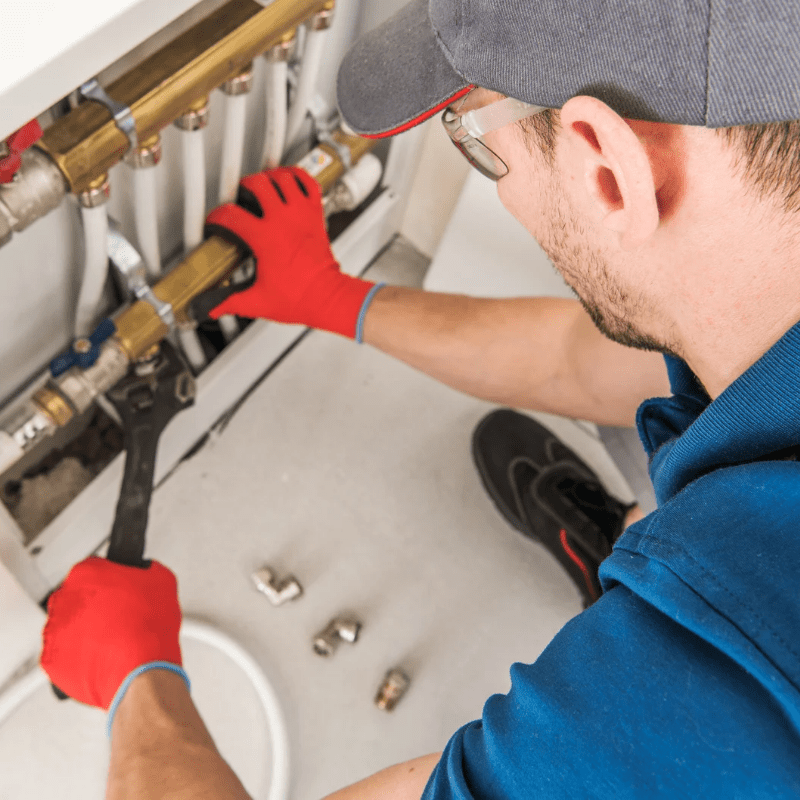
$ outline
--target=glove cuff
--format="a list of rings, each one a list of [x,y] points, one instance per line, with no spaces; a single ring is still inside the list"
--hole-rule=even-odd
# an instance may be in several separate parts
[[[129,674],[118,689],[108,710],[107,729],[107,733],[109,740],[111,736],[114,716],[129,687],[135,678],[144,673],[150,670],[159,669],[170,671],[181,676],[185,682],[188,690],[191,691],[191,683],[185,670],[181,667],[173,663],[161,661],[155,661],[140,666]]]
[[[368,297],[374,291],[374,283],[340,273],[338,266],[334,261],[333,268],[320,275],[298,305],[304,309],[302,313],[295,314],[299,321],[313,328],[329,331],[351,339],[356,339],[358,323]]]
[[[386,285],[384,281],[373,286],[368,293],[363,301],[356,324],[355,342],[359,344],[363,344],[363,330],[366,314],[375,296],[380,289]]]

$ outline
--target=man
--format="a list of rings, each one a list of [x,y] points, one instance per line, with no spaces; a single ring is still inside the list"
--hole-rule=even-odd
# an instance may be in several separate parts
[[[292,170],[245,180],[244,204],[260,203],[264,217],[229,208],[210,219],[248,241],[259,258],[259,279],[246,300],[231,298],[218,312],[264,313],[333,330],[372,343],[468,391],[505,402],[623,424],[637,418],[660,508],[626,530],[601,568],[604,596],[562,630],[534,664],[513,666],[510,695],[489,698],[481,719],[456,733],[443,753],[398,766],[336,794],[334,798],[793,797],[800,795],[800,656],[797,652],[800,490],[800,372],[800,294],[795,289],[800,263],[800,87],[800,11],[793,3],[618,3],[565,0],[460,2],[433,0],[414,3],[353,50],[341,68],[339,90],[343,114],[358,132],[395,132],[447,107],[450,120],[474,110],[484,127],[460,143],[467,156],[498,181],[499,197],[540,242],[581,298],[581,305],[567,301],[484,301],[375,288],[341,276],[301,222],[292,237],[267,238],[270,211],[314,199],[309,180]],[[116,694],[109,797],[245,797],[213,749],[179,676],[155,667],[118,687],[138,665],[162,661],[175,666],[175,587],[156,565],[137,574],[90,560],[53,596],[43,659],[55,682],[74,696],[106,707]],[[121,657],[100,681],[97,665],[108,657],[92,632],[102,625]],[[269,302],[293,283],[278,268],[264,269],[271,252],[273,264],[291,262],[300,291]],[[79,612],[86,591],[118,598]],[[558,110],[537,115],[502,96]],[[672,397],[645,399],[666,392],[664,362],[647,348],[664,352]],[[81,641],[83,654],[72,663],[62,651]],[[531,115],[497,128],[516,111]],[[158,642],[141,632],[165,629]],[[475,376],[475,361],[493,368]]]

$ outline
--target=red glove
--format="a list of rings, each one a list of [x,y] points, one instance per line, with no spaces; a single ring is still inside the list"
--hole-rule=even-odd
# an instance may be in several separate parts
[[[300,324],[354,338],[359,314],[366,298],[374,284],[342,274],[330,248],[325,226],[319,186],[305,171],[292,167],[266,171],[244,178],[240,183],[239,204],[226,204],[212,211],[207,220],[207,233],[234,237],[251,250],[256,259],[256,279],[250,288],[232,295],[208,314],[214,319],[230,314],[253,318],[260,317],[280,322]]]
[[[126,677],[137,668],[148,663],[160,661],[182,666],[178,635],[181,623],[181,611],[178,603],[176,578],[171,571],[155,561],[146,569],[124,566],[96,557],[91,557],[73,567],[63,585],[48,599],[49,618],[44,630],[41,664],[55,685],[72,698],[107,710]]]

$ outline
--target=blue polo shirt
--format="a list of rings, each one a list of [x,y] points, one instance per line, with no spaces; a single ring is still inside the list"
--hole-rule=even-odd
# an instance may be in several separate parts
[[[511,668],[512,690],[488,699],[481,719],[461,728],[450,741],[424,792],[425,800],[515,800],[525,798],[800,798],[800,465],[786,449],[800,445],[800,327],[799,323],[712,403],[685,363],[666,356],[673,397],[648,400],[639,409],[637,424],[647,453],[659,509],[625,531],[599,572],[605,592],[600,600],[565,626],[533,665],[516,664]]]

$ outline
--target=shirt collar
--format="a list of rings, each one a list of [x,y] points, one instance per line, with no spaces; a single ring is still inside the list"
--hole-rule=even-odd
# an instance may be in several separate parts
[[[659,505],[663,504],[693,480],[717,468],[758,459],[785,448],[800,445],[800,323],[794,326],[763,356],[712,402],[698,380],[684,362],[670,356],[665,356],[674,397],[648,400],[638,409],[637,422],[641,438],[650,458],[650,472]]]

